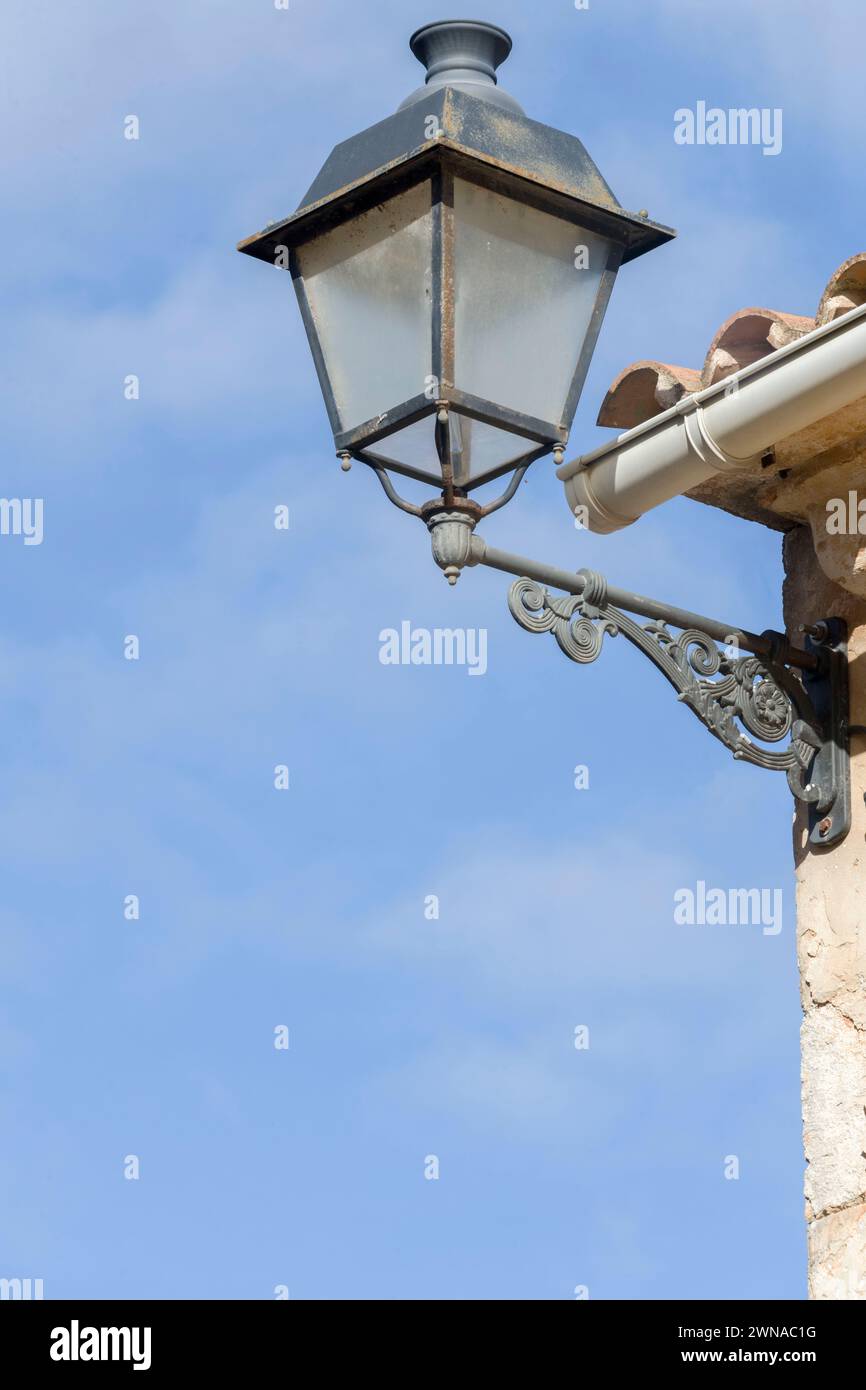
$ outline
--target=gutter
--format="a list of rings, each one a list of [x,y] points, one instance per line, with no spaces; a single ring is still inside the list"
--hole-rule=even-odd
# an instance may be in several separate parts
[[[645,512],[693,488],[719,472],[749,468],[781,440],[798,433],[866,395],[866,303],[743,368],[722,381],[681,399],[679,403],[595,450],[560,466],[556,474],[564,483],[570,511],[585,507],[587,528],[597,533],[611,533],[633,523]]]

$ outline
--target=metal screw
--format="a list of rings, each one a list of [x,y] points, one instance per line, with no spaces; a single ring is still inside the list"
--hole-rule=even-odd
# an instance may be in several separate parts
[[[818,824],[818,833],[822,838],[828,835],[832,827],[832,820],[830,817],[826,817]]]
[[[826,640],[828,633],[828,628],[827,623],[822,620],[814,624],[800,624],[797,630],[801,633],[807,635],[817,642],[822,642]]]
[[[351,470],[352,464],[352,459],[350,454],[346,451],[342,451],[337,455],[341,460],[341,470],[347,472]]]

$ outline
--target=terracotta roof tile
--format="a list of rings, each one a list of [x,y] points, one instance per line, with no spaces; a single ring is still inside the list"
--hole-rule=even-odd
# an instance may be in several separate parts
[[[644,360],[627,366],[613,382],[602,403],[597,424],[623,430],[640,424],[673,405],[684,395],[714,384],[753,362],[786,345],[810,330],[866,302],[866,251],[853,256],[838,268],[827,284],[814,317],[761,308],[745,308],[736,312],[722,324],[711,341],[701,370]]]
[[[611,386],[603,402],[598,418],[598,424],[622,428],[629,428],[674,405],[683,395],[694,392],[701,384],[700,373],[692,369],[651,361],[642,361],[633,364],[624,370]]]
[[[858,307],[866,301],[866,251],[850,258],[842,264],[830,279],[820,302],[817,317],[818,323],[828,322],[853,308]]]
[[[710,386],[802,335],[816,326],[814,319],[767,309],[747,308],[736,312],[720,327],[710,345],[701,374],[701,387]]]

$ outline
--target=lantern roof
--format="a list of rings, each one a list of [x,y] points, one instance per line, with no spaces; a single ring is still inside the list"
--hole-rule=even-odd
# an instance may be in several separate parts
[[[274,264],[281,246],[290,248],[334,223],[381,201],[392,186],[403,187],[447,162],[457,173],[487,180],[518,199],[542,204],[622,243],[626,262],[672,239],[674,230],[623,208],[578,138],[533,120],[496,83],[495,68],[510,51],[510,39],[499,27],[471,21],[449,21],[419,29],[410,42],[414,53],[428,65],[427,82],[392,115],[335,146],[295,213],[238,243],[240,251]]]

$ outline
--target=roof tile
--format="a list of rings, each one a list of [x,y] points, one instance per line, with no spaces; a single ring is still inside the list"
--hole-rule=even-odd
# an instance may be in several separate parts
[[[722,324],[712,339],[701,370],[646,360],[636,362],[625,368],[610,386],[599,411],[597,424],[622,430],[632,428],[669,408],[684,396],[723,380],[735,372],[793,341],[814,328],[866,302],[866,251],[848,259],[833,274],[827,284],[814,317],[761,308],[741,308]]]

